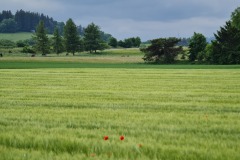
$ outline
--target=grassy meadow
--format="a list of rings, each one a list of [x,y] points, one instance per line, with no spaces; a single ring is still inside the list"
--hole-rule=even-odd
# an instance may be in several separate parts
[[[70,159],[135,159],[203,159],[224,159],[240,159],[240,78],[240,66],[166,65],[152,65],[130,62],[125,64],[121,61],[107,62],[101,61],[96,64],[94,59],[83,61],[81,57],[76,57],[75,62],[72,57],[65,58],[59,57],[24,57],[4,57],[0,59],[0,160],[25,159]],[[131,54],[129,57],[116,56],[114,57],[131,58]],[[108,136],[109,140],[104,140],[104,136]],[[119,139],[123,134],[124,140]],[[101,58],[101,56],[94,57]]]
[[[14,42],[16,42],[20,40],[24,40],[31,39],[33,34],[34,33],[26,32],[21,32],[19,33],[0,33],[0,39],[5,39],[10,40]]]

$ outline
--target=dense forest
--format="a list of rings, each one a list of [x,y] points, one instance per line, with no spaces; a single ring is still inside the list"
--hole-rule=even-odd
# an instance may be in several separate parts
[[[64,23],[62,22],[58,22],[47,16],[43,14],[36,13],[27,11],[20,10],[16,12],[15,15],[10,11],[2,11],[0,14],[0,32],[2,33],[6,33],[25,32],[33,32],[38,24],[41,20],[44,21],[45,26],[47,30],[49,33],[53,33],[55,26],[57,26],[61,32],[62,30],[63,32]]]
[[[64,22],[58,22],[53,19],[53,18],[46,15],[28,11],[21,10],[17,11],[14,15],[11,11],[7,11],[3,10],[5,11],[0,12],[0,33],[7,33],[26,32],[35,32],[36,28],[40,21],[43,21],[45,26],[44,26],[48,33],[49,34],[53,34],[55,27],[57,27],[59,31],[59,32],[62,36],[65,24]],[[111,35],[101,31],[101,37],[104,41],[108,41],[111,37]],[[83,26],[79,25],[78,27],[77,25],[78,33],[83,37],[85,28]]]

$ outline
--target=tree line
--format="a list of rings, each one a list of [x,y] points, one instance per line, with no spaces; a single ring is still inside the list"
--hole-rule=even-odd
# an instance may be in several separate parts
[[[91,53],[95,53],[99,50],[103,50],[110,47],[115,47],[119,46],[117,39],[111,36],[107,43],[103,37],[103,32],[101,31],[99,26],[93,23],[89,24],[86,28],[84,28],[83,36],[80,35],[78,31],[79,30],[74,21],[70,18],[64,26],[63,31],[63,37],[61,34],[58,27],[55,27],[52,39],[48,37],[46,28],[42,19],[36,27],[36,31],[37,32],[33,33],[33,38],[34,44],[32,49],[26,44],[23,43],[21,47],[24,47],[23,50],[25,52],[34,54],[38,52],[44,55],[50,53],[51,49],[57,54],[59,54],[63,52],[67,52],[67,55],[72,52],[73,56],[77,52],[87,51]],[[126,44],[128,40],[131,44],[127,47],[139,47],[141,43],[141,39],[138,37],[135,38],[134,37],[123,40]],[[112,42],[116,42],[116,44]]]
[[[141,48],[141,51],[145,53],[143,58],[145,62],[164,63],[174,63],[178,55],[182,53],[182,59],[185,59],[187,55],[189,61],[192,63],[197,63],[220,64],[240,64],[240,6],[232,12],[231,19],[222,27],[214,34],[215,39],[210,42],[212,43],[207,43],[207,39],[203,34],[194,32],[193,36],[188,40],[184,39],[184,44],[187,40],[189,44],[188,46],[189,50],[185,50],[179,45],[182,40],[174,37],[170,38],[163,38],[155,39],[150,41],[151,45],[145,48]]]
[[[62,22],[58,22],[47,16],[43,14],[36,13],[22,10],[18,10],[14,15],[11,11],[4,11],[0,12],[0,33],[5,33],[28,32],[32,32],[37,34],[37,29],[39,24],[43,22],[45,34],[52,34],[56,35],[56,31],[60,37],[65,36],[64,34],[66,26],[70,26]],[[110,34],[104,32],[97,26],[98,30],[97,37],[98,44],[94,44],[94,48],[101,49],[105,48],[109,46],[114,48],[119,47],[128,48],[135,47],[139,47],[141,43],[141,39],[138,37],[134,37],[125,39],[119,41]],[[89,32],[89,28],[83,27],[80,25],[76,26],[74,23],[76,31],[74,34],[76,34],[80,37],[86,37],[89,34],[85,34],[85,32]],[[23,41],[16,42],[18,47],[23,47],[27,45],[31,46],[35,45],[37,39],[35,35],[35,38]],[[13,43],[6,40],[2,40],[0,46],[5,47],[9,47],[13,46]],[[23,52],[35,52],[31,48],[25,47]],[[83,48],[83,43],[79,42],[78,48]],[[93,52],[88,46],[84,45],[86,50]],[[50,46],[56,42],[52,42],[53,38],[49,40]],[[64,49],[68,50],[69,46],[64,45]],[[84,49],[78,49],[78,51],[82,51]],[[84,39],[80,38],[80,41]],[[88,40],[85,38],[86,42]]]
[[[99,26],[98,26],[93,23],[90,24],[85,28],[84,33],[84,37],[80,37],[80,35],[78,32],[78,28],[71,18],[69,19],[64,26],[63,32],[63,36],[62,37],[58,27],[55,27],[52,39],[50,44],[50,38],[48,37],[46,29],[43,20],[40,21],[36,28],[36,33],[34,33],[33,38],[35,42],[34,49],[36,52],[40,52],[43,55],[50,53],[51,44],[55,53],[59,54],[65,51],[67,52],[67,56],[70,53],[74,54],[73,55],[77,52],[85,51],[89,51],[90,53],[105,49],[107,46],[103,40],[101,38],[101,34]]]
[[[43,21],[44,23],[45,28],[48,34],[53,34],[55,28],[57,27],[59,31],[60,34],[63,35],[65,23],[63,22],[58,22],[53,19],[53,18],[46,15],[28,11],[20,10],[18,10],[14,15],[11,11],[7,11],[3,10],[5,11],[0,12],[0,33],[7,33],[26,32],[35,32],[36,28],[40,21]],[[105,41],[107,42],[112,36],[102,31],[100,31],[101,38]],[[84,33],[85,28],[80,25],[78,26],[77,27],[78,33],[83,37]]]
[[[58,22],[47,16],[43,14],[36,13],[22,10],[19,10],[14,14],[13,15],[11,11],[2,11],[0,14],[0,32],[2,33],[6,33],[25,32],[30,32],[34,31],[37,25],[41,20],[44,21],[45,26],[48,32],[49,33],[53,33],[54,29],[57,26],[62,32],[63,30],[64,23],[62,22]]]

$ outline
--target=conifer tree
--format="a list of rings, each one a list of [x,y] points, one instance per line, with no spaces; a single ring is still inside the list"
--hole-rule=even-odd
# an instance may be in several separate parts
[[[66,23],[65,27],[64,28],[64,36],[65,48],[68,53],[70,52],[74,55],[79,49],[80,38],[77,30],[77,26],[75,24],[72,19],[69,19]]]
[[[85,49],[91,53],[94,51],[95,51],[95,54],[98,49],[101,49],[101,39],[100,30],[99,26],[98,26],[93,23],[92,23],[90,24],[85,28],[84,37]]]
[[[41,20],[36,28],[36,32],[34,36],[32,37],[34,38],[36,42],[35,49],[40,52],[43,54],[41,55],[45,55],[49,53],[50,51],[49,41],[48,37],[46,33],[46,31],[44,27],[44,22],[42,21]]]
[[[212,42],[212,52],[210,56],[210,61],[215,64],[240,64],[240,30],[238,29],[234,26],[232,24],[229,20],[224,27],[221,27],[219,31],[215,34],[214,35],[216,39],[216,40]]]
[[[53,48],[56,53],[57,54],[58,54],[62,52],[63,52],[64,46],[63,48],[63,43],[62,38],[59,32],[59,29],[56,27],[54,31],[53,38]]]

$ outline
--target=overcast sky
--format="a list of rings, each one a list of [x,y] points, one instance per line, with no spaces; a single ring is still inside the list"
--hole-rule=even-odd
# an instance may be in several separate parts
[[[172,36],[179,37],[189,37],[193,35],[193,32],[203,33],[205,36],[210,37],[219,29],[219,27],[224,25],[226,21],[230,19],[231,14],[240,4],[239,0],[0,0],[0,10],[12,10],[13,14],[17,10],[24,9],[22,10],[43,13],[56,20],[66,22],[67,18],[72,18],[77,25],[87,26],[89,23],[93,22],[101,27],[103,31],[111,34],[118,39],[121,39],[138,36],[142,38],[143,41],[161,37],[168,37]]]

